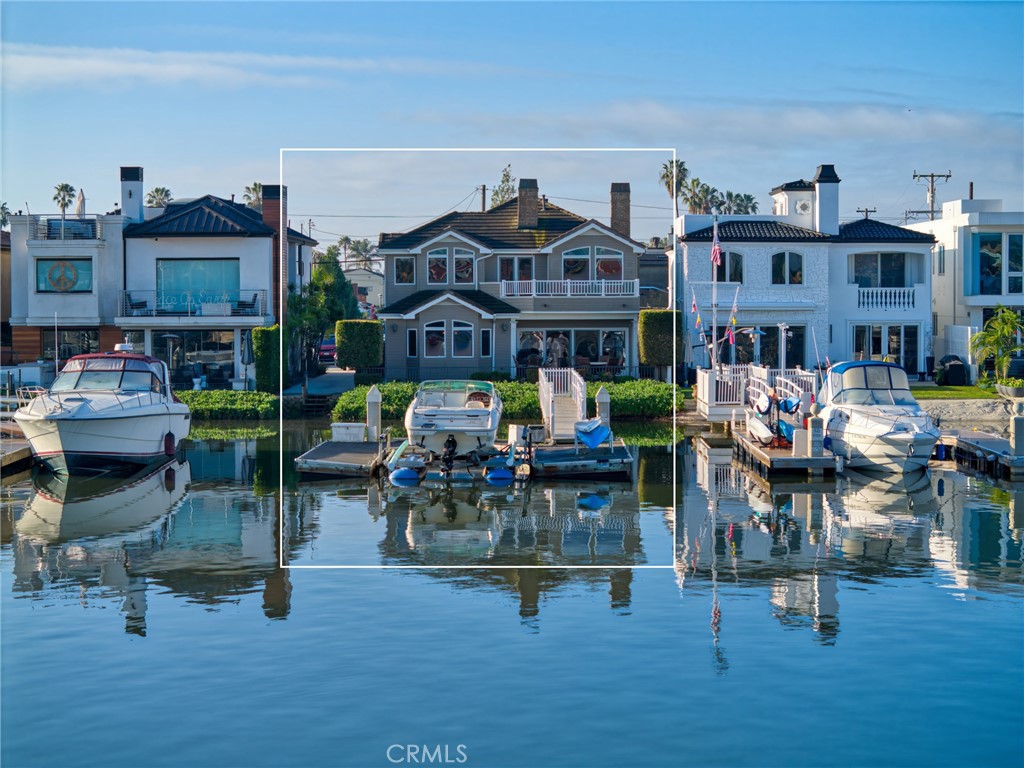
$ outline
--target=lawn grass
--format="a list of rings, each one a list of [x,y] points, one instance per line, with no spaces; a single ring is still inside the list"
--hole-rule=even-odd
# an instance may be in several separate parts
[[[976,400],[999,399],[999,395],[993,390],[983,390],[973,386],[914,386],[912,383],[911,388],[915,398],[919,401],[932,400]]]

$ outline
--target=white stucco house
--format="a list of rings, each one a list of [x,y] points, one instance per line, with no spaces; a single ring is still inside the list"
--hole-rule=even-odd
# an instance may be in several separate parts
[[[1024,211],[1003,211],[1003,201],[990,199],[960,199],[944,203],[940,219],[908,225],[908,229],[936,237],[932,270],[932,286],[931,308],[936,339],[935,352],[937,358],[948,353],[963,354],[962,344],[952,345],[953,329],[981,328],[999,304],[1024,313]],[[965,333],[956,333],[956,341],[963,341]]]
[[[843,223],[839,221],[839,179],[832,165],[820,165],[813,180],[789,182],[772,189],[773,213],[764,215],[718,216],[718,235],[723,258],[717,269],[717,313],[713,307],[712,262],[713,216],[684,214],[679,220],[684,280],[679,305],[690,306],[696,301],[706,338],[701,340],[693,312],[687,314],[692,361],[701,367],[709,363],[712,316],[717,315],[719,360],[728,363],[756,362],[778,368],[783,361],[779,338],[785,338],[785,367],[812,367],[842,360],[887,358],[899,363],[910,373],[924,372],[931,345],[930,264],[933,236],[865,218]],[[726,338],[734,300],[736,304],[735,344]]]

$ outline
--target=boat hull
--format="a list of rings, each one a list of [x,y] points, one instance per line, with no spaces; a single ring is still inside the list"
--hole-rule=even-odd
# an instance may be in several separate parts
[[[830,431],[826,434],[830,439],[832,452],[844,458],[844,465],[852,468],[877,469],[892,472],[911,472],[926,468],[939,436],[937,432],[903,432],[884,435],[873,435],[852,433],[844,431]]]
[[[190,418],[188,412],[176,412],[161,408],[161,412],[125,415],[116,417],[68,418],[21,416],[16,417],[37,460],[52,471],[60,473],[84,472],[119,465],[147,465],[162,461],[175,453],[181,440],[189,434]]]
[[[454,436],[457,443],[456,456],[465,456],[474,451],[480,455],[486,455],[495,451],[495,441],[497,434],[497,426],[475,429],[447,427],[439,423],[436,427],[416,426],[407,426],[407,436],[410,443],[439,455],[444,453],[444,444],[450,436]]]

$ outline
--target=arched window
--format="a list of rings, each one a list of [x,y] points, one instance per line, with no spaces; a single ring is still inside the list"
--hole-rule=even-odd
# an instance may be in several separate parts
[[[454,248],[453,252],[454,262],[453,268],[454,272],[454,282],[457,284],[474,284],[475,280],[474,269],[474,253],[469,250],[461,248]]]
[[[473,346],[474,329],[472,323],[456,320],[452,320],[452,357],[473,357],[474,353]]]
[[[595,270],[597,279],[612,280],[621,280],[623,275],[623,252],[599,246],[595,250]]]
[[[424,357],[428,357],[437,358],[446,356],[446,332],[444,319],[427,323],[424,326]]]
[[[427,256],[427,280],[428,284],[447,284],[448,280],[448,252],[446,248],[441,248],[428,251]]]
[[[562,255],[562,271],[564,280],[590,280],[590,247],[582,247],[565,251]]]
[[[794,252],[779,252],[772,255],[772,285],[803,285],[802,255]]]
[[[722,252],[721,261],[717,268],[717,281],[720,283],[743,283],[743,255],[735,252]]]

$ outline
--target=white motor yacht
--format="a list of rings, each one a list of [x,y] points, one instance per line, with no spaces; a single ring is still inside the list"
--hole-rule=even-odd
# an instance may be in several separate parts
[[[817,401],[824,424],[824,447],[843,458],[848,467],[904,472],[926,467],[940,434],[931,417],[919,406],[910,390],[906,372],[900,367],[892,363],[874,361],[856,361],[837,364],[828,369]]]
[[[450,438],[455,440],[454,456],[464,456],[474,453],[481,455],[492,453],[503,407],[499,392],[491,382],[471,380],[432,380],[421,383],[405,415],[405,425],[409,443],[442,456],[451,445],[446,446]]]
[[[176,453],[179,444],[190,432],[190,411],[171,391],[167,366],[160,360],[144,355],[132,353],[130,345],[118,345],[114,353],[80,355],[70,358],[49,389],[35,397],[17,410],[14,418],[23,431],[35,457],[53,471],[65,473],[124,464],[144,465],[165,460]]]

